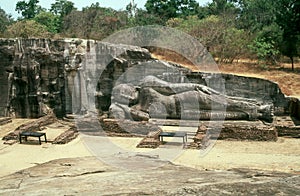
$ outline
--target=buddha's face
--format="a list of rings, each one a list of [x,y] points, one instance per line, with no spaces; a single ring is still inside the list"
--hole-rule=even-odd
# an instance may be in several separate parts
[[[138,97],[138,91],[133,85],[129,84],[120,84],[113,88],[112,97],[112,102],[116,102],[128,105],[132,104],[132,103],[137,101]]]

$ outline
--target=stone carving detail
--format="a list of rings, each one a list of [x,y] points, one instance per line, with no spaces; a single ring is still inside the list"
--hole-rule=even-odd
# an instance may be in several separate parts
[[[78,46],[74,44],[73,44],[68,48],[66,48],[64,52],[65,66],[66,89],[66,96],[68,96],[66,100],[67,100],[66,105],[67,110],[71,113],[78,114],[83,114],[87,112],[88,108],[87,92],[86,87],[86,82],[84,74],[83,65],[84,52],[85,48],[78,43],[77,42]]]

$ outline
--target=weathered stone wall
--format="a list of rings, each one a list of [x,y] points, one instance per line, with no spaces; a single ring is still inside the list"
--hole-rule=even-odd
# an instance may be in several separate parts
[[[119,76],[129,67],[133,64],[151,59],[150,53],[146,50],[138,47],[132,46],[116,45],[100,42],[75,39],[54,40],[42,39],[0,39],[0,56],[1,60],[0,65],[0,116],[28,117],[33,118],[43,116],[43,112],[40,106],[44,103],[51,107],[57,116],[61,117],[68,113],[72,113],[75,108],[83,109],[88,109],[89,101],[95,102],[95,95],[101,95],[98,101],[97,107],[101,108],[103,103],[103,95],[106,101],[110,99],[110,94],[112,87]],[[83,95],[83,88],[91,88],[88,95]],[[79,88],[79,92],[74,93],[74,88]],[[79,73],[81,77],[75,78]]]
[[[62,41],[54,41],[42,39],[27,39],[23,40],[13,39],[2,39],[0,42],[0,52],[1,60],[0,64],[1,78],[1,100],[0,105],[1,111],[1,115],[10,115],[18,117],[38,117],[42,115],[41,106],[40,108],[41,103],[47,103],[58,114],[62,114],[64,106],[63,96],[64,82],[64,64],[61,52],[63,50],[64,46]]]
[[[6,114],[6,109],[8,97],[8,72],[6,71],[6,67],[7,67],[6,63],[8,59],[8,58],[3,55],[0,52],[0,56],[1,62],[3,58],[4,62],[1,63],[4,65],[0,66],[0,94],[1,92],[0,101],[0,116],[5,116]]]
[[[27,39],[23,40],[15,39],[0,39],[0,116],[9,115],[19,117],[37,117],[45,115],[40,107],[44,103],[51,107],[58,117],[62,117],[67,113],[74,113],[97,108],[100,113],[108,111],[111,104],[112,88],[117,85],[128,82],[132,84],[137,85],[144,76],[152,75],[171,83],[184,83],[188,82],[204,84],[219,91],[231,96],[255,99],[264,102],[272,102],[275,107],[275,113],[280,114],[284,113],[288,107],[288,101],[280,90],[277,84],[266,80],[254,78],[237,76],[228,74],[194,73],[177,65],[164,62],[153,59],[148,51],[139,47],[113,44],[101,42],[75,39],[54,40],[42,39]]]
[[[201,73],[188,73],[187,76],[188,80],[193,83],[198,83],[202,84],[207,85],[216,90],[222,91],[222,82],[225,87],[225,94],[236,97],[242,97],[246,98],[255,99],[265,103],[270,102],[274,104],[274,113],[277,115],[281,115],[288,112],[289,101],[281,91],[277,83],[272,82],[268,80],[257,78],[239,76],[231,74],[223,74]]]
[[[0,65],[0,94],[1,92],[0,101],[0,116],[4,116],[6,115],[6,111],[8,98],[8,90],[9,88],[8,83],[8,79],[9,73],[13,72],[11,65],[12,64],[13,56],[14,56],[13,52],[10,48],[9,45],[11,45],[10,41],[8,40],[4,41],[1,41],[0,44],[0,60],[1,58]]]

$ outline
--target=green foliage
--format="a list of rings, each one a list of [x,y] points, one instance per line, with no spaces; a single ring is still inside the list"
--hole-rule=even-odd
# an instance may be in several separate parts
[[[7,26],[11,24],[13,20],[12,20],[11,16],[6,14],[6,12],[2,9],[0,7],[0,35],[6,30]]]
[[[253,43],[249,45],[250,50],[255,53],[258,59],[259,64],[263,64],[264,65],[270,63],[274,64],[276,61],[276,57],[279,53],[279,51],[275,46],[275,41],[271,40],[272,41],[267,41],[266,38],[262,37],[260,38],[256,38],[253,42]]]
[[[238,5],[240,9],[240,11],[237,25],[241,28],[249,30],[252,32],[256,32],[259,31],[266,26],[272,25],[275,21],[276,19],[275,14],[276,8],[275,10],[274,3],[276,1],[270,0],[240,0]]]
[[[256,53],[259,59],[268,62],[275,62],[279,52],[277,51],[280,49],[281,54],[290,57],[293,69],[293,57],[300,55],[299,35],[300,17],[300,2],[295,0],[278,0],[274,1],[268,0],[235,0],[234,2],[238,3],[240,8],[239,27],[241,28],[250,30],[256,37],[251,46],[251,50]]]
[[[131,3],[129,3],[126,7],[126,12],[128,16],[128,20],[127,27],[145,26],[148,25],[163,25],[165,21],[160,17],[156,15],[148,13],[147,11],[136,7],[138,6],[136,5],[133,0],[133,4]]]
[[[224,32],[224,24],[223,26],[221,19],[217,16],[213,16],[213,15],[208,17],[201,20],[196,16],[191,16],[186,19],[177,18],[173,19],[170,19],[167,23],[170,27],[174,27],[186,32],[191,35],[199,39],[202,44],[207,47],[211,49],[217,44],[221,37]]]
[[[240,30],[234,27],[230,18],[222,17],[212,15],[208,17],[200,20],[197,16],[191,16],[186,19],[178,18],[174,18],[167,21],[167,25],[171,27],[179,29],[186,32],[194,37],[198,38],[203,45],[208,48],[215,58],[216,56],[220,62],[231,62],[246,53],[248,42],[249,44],[249,39],[247,34],[244,30]]]
[[[292,69],[294,69],[293,58],[297,56],[300,56],[300,23],[300,2],[295,0],[279,0],[275,2],[276,14],[276,23],[280,26],[283,31],[282,37],[281,50],[282,54],[287,56],[291,59],[292,65]]]
[[[75,6],[74,8],[74,3],[70,1],[64,0],[56,0],[56,2],[52,4],[51,5],[50,12],[56,16],[54,23],[55,23],[56,28],[56,32],[59,33],[62,31],[62,28],[64,17],[71,13],[74,10],[76,10]],[[52,30],[51,31],[52,33]]]
[[[6,36],[9,37],[15,37],[28,38],[32,37],[43,38],[47,38],[51,37],[51,34],[47,31],[47,27],[44,27],[46,26],[40,24],[33,20],[22,20],[24,21],[19,21],[9,26],[8,27],[5,33]]]
[[[70,1],[64,0],[56,0],[56,2],[52,4],[51,5],[50,12],[51,12],[56,15],[60,16],[61,18],[69,14],[74,10],[76,10],[75,6],[74,8],[74,3]]]
[[[238,29],[234,27],[231,27],[227,29],[224,35],[224,38],[222,39],[216,54],[217,57],[220,62],[231,63],[235,60],[237,60],[242,57],[244,57],[247,55],[248,51],[247,45],[248,45],[250,41],[249,36],[244,30]]]
[[[126,6],[126,11],[128,14],[129,18],[134,18],[135,16],[135,15],[137,8],[137,4],[133,3],[135,2],[133,1]]]
[[[232,14],[237,14],[239,10],[237,9],[239,8],[235,7],[234,3],[231,2],[227,0],[213,0],[212,2],[208,4],[207,9],[208,7],[208,14],[211,15],[222,15],[227,14],[225,15]]]
[[[145,7],[148,13],[154,15],[158,16],[164,20],[165,21],[166,21],[171,18],[181,17],[184,18],[188,16],[195,15],[197,15],[199,8],[199,4],[194,0],[147,0]]]
[[[254,53],[261,64],[267,65],[276,62],[281,54],[289,57],[293,64],[293,58],[300,55],[300,0],[213,0],[209,3],[200,7],[196,0],[146,0],[145,9],[137,8],[136,4],[132,3],[128,4],[125,11],[117,11],[110,8],[102,8],[99,3],[92,4],[79,12],[74,6],[73,0],[55,0],[48,12],[39,5],[39,0],[24,0],[18,2],[15,10],[22,14],[22,20],[10,26],[12,20],[4,11],[0,9],[0,33],[5,31],[6,35],[23,37],[38,36],[46,37],[59,32],[61,36],[97,39],[102,39],[121,29],[131,27],[150,25],[166,25],[184,31],[198,39],[220,62],[232,62],[234,59],[252,57]],[[10,25],[7,31],[4,30]]]
[[[22,15],[24,19],[31,19],[35,17],[38,14],[43,11],[46,11],[42,7],[38,5],[39,1],[40,0],[29,0],[28,2],[24,1],[18,1],[16,5],[16,9],[15,10]]]
[[[136,9],[135,16],[130,18],[129,19],[128,23],[128,27],[142,26],[151,25],[163,25],[165,22],[162,18],[156,15],[149,14],[148,12],[142,9]]]
[[[56,16],[50,12],[42,12],[35,16],[35,18],[33,20],[45,26],[49,32],[54,33],[58,33],[60,25],[60,20],[58,16]]]

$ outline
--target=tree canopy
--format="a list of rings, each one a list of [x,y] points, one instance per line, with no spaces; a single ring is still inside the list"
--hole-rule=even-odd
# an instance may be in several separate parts
[[[240,58],[252,58],[257,59],[260,64],[267,65],[276,64],[284,56],[288,57],[293,64],[295,60],[300,54],[300,0],[213,0],[209,3],[200,6],[196,0],[147,0],[144,8],[138,8],[136,4],[132,1],[122,10],[115,10],[111,8],[101,7],[100,3],[95,3],[80,10],[76,8],[71,0],[56,0],[51,4],[51,8],[47,10],[39,5],[39,0],[23,0],[16,3],[16,10],[23,16],[15,21],[0,8],[0,35],[10,37],[27,37],[38,36],[75,37],[100,40],[121,29],[138,26],[149,25],[162,25],[180,29],[200,40],[204,46],[206,46],[216,59],[221,62],[231,62]]]
[[[282,37],[281,50],[282,54],[287,56],[291,59],[292,65],[292,69],[294,69],[294,57],[299,56],[300,54],[300,2],[296,0],[278,0],[274,2],[276,10],[275,14],[276,18],[276,23],[279,25],[283,32]]]
[[[160,17],[165,20],[167,20],[171,18],[182,17],[186,17],[190,15],[196,15],[199,8],[199,5],[197,1],[193,0],[147,0],[145,7],[147,11],[149,14],[156,15]]]
[[[8,15],[0,6],[0,35],[5,31],[7,27],[12,21],[12,19],[10,15]]]
[[[33,18],[42,11],[45,10],[39,4],[38,6],[39,0],[29,0],[28,2],[24,1],[18,1],[16,5],[16,9],[15,10],[22,15],[24,19],[31,19]]]
[[[13,24],[8,27],[7,32],[10,36],[15,37],[29,38],[33,37],[44,38],[50,38],[51,36],[51,34],[50,34],[45,26],[40,24],[33,20],[21,20],[23,21],[19,21]]]
[[[63,17],[69,14],[74,10],[76,10],[76,9],[73,2],[65,0],[56,0],[56,2],[52,4],[51,5],[50,13],[51,11],[52,13],[61,17]]]

